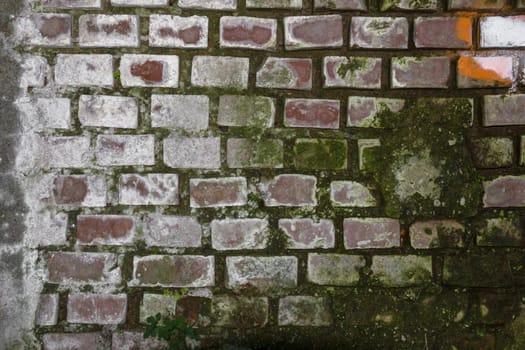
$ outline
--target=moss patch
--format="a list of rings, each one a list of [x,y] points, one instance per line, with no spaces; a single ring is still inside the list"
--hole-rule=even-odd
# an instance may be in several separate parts
[[[298,169],[345,169],[347,166],[348,150],[348,146],[345,140],[325,139],[298,139],[294,148],[295,164]]]

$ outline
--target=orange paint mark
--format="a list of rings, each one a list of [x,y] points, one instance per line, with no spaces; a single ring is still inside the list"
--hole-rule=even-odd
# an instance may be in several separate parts
[[[495,71],[491,69],[484,68],[477,62],[475,57],[464,56],[459,58],[458,63],[458,74],[472,79],[480,80],[489,82],[493,82],[499,84],[504,84],[506,85],[511,83],[511,80],[508,78],[502,77]]]
[[[472,22],[471,18],[463,17],[462,18],[458,18],[456,25],[455,31],[456,33],[456,37],[461,40],[470,45],[472,44]]]

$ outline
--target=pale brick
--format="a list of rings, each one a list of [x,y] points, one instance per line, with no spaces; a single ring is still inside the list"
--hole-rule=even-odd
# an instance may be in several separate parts
[[[97,175],[65,175],[54,177],[51,191],[54,204],[62,206],[101,207],[105,207],[107,200],[107,185],[104,177]]]
[[[331,311],[328,299],[323,297],[303,296],[287,296],[279,300],[278,322],[279,326],[313,326],[317,327],[322,326],[330,326],[333,322]]]
[[[22,17],[17,21],[16,26],[17,35],[20,40],[27,45],[32,46],[57,47],[70,47],[72,44],[72,17],[67,14],[62,14],[43,13],[39,14],[34,14],[30,17]]]
[[[137,48],[140,46],[139,25],[139,17],[128,15],[82,15],[79,19],[79,43],[80,47],[126,47]]]
[[[67,213],[51,211],[44,215],[38,213],[28,214],[26,219],[27,227],[27,232],[30,237],[27,244],[31,247],[40,247],[64,245],[67,245],[68,219],[68,215]]]
[[[484,189],[483,203],[485,207],[520,207],[525,206],[525,176],[502,176],[490,181],[486,181],[483,183]]]
[[[271,139],[256,140],[244,138],[230,138],[227,142],[227,163],[229,168],[283,168],[283,143],[281,140]]]
[[[80,123],[84,126],[116,128],[137,128],[138,124],[138,107],[136,99],[130,97],[114,96],[103,96],[81,95],[79,101],[79,109],[78,111]]]
[[[35,320],[36,325],[41,326],[52,326],[56,325],[58,320],[59,302],[59,294],[41,294],[40,297],[36,313]]]
[[[465,227],[457,221],[451,220],[431,220],[429,221],[419,221],[411,225],[409,231],[411,244],[413,248],[418,249],[447,248],[456,248],[464,246],[463,237],[465,231]]]
[[[31,55],[27,55],[23,57],[21,64],[21,73],[19,85],[21,88],[36,87],[41,87],[45,86],[46,82],[46,77],[49,70],[49,66],[47,61],[44,57],[40,56]]]
[[[395,49],[408,49],[409,26],[407,19],[403,17],[393,18],[395,17],[352,17],[351,21],[350,40],[350,47],[386,49],[388,48]]]
[[[92,151],[90,145],[90,141],[89,137],[81,136],[72,136],[68,137],[47,137],[42,139],[39,152],[41,152],[39,161],[43,168],[85,168],[91,166]]]
[[[274,126],[275,112],[275,100],[269,97],[257,96],[248,96],[226,95],[224,96],[220,96],[219,103],[219,107],[217,124],[223,126],[238,126],[260,128],[268,128]]]
[[[119,283],[121,279],[120,267],[114,268],[117,264],[117,255],[108,253],[81,253],[59,252],[53,252],[48,254],[47,263],[47,281],[51,283],[70,284],[92,284],[115,283]]]
[[[179,57],[175,55],[150,55],[126,54],[122,56],[120,63],[120,78],[123,87],[163,87],[176,88],[179,84]]]
[[[168,7],[169,5],[169,0],[111,0],[111,5],[117,7],[153,7],[151,8],[156,7],[154,8],[161,7]]]
[[[58,54],[56,58],[55,73],[55,80],[58,85],[80,86],[113,87],[114,82],[113,63],[113,59],[111,55],[101,54],[97,55],[75,54],[71,55],[67,54]]]
[[[201,226],[196,218],[189,216],[171,216],[156,214],[151,214],[147,216],[144,232],[144,237],[145,241],[148,246],[171,247],[201,247],[202,231]]]
[[[282,9],[301,9],[303,6],[303,0],[246,0],[246,8],[257,8],[261,9],[265,8]]]
[[[458,61],[457,66],[457,84],[459,88],[477,88],[500,87],[510,87],[515,79],[514,74],[514,64],[512,56],[492,56],[488,57],[474,56],[461,56]]]
[[[223,295],[214,296],[212,303],[211,317],[213,321],[214,326],[232,328],[244,328],[263,327],[268,323],[269,315],[269,305],[268,298],[264,297],[235,297]],[[239,317],[239,315],[249,315],[249,317]]]
[[[191,82],[192,86],[202,87],[230,88],[244,90],[248,88],[249,62],[249,58],[240,57],[216,56],[194,56],[192,61]]]
[[[277,19],[262,18],[239,16],[234,17],[224,16],[220,20],[220,46],[227,48],[239,48],[265,50],[274,50],[276,47],[277,33]]]
[[[348,218],[344,220],[344,243],[346,249],[362,249],[399,247],[401,243],[400,240],[400,226],[399,221],[393,219],[383,218]]]
[[[180,129],[191,132],[206,130],[209,124],[209,100],[208,96],[202,95],[151,95],[151,119],[152,127],[176,129]]]
[[[149,26],[149,47],[156,47],[183,48],[208,48],[208,18],[204,16],[193,16],[187,17],[164,15],[151,15]]]
[[[393,88],[447,88],[450,74],[450,59],[447,57],[393,57],[391,63],[391,84]]]
[[[324,254],[310,253],[308,257],[307,278],[309,282],[320,285],[349,286],[357,284],[360,278],[359,272],[366,264],[364,257],[355,255],[331,254]]]
[[[484,96],[483,107],[484,107],[483,114],[483,126],[490,126],[513,125],[525,125],[525,94],[516,94],[514,95],[488,95]]]
[[[312,88],[312,59],[292,58],[287,58],[269,57],[264,62],[260,69],[257,71],[256,78],[256,86],[264,88],[281,89],[308,90]]]
[[[47,8],[53,8],[74,9],[91,9],[95,10],[102,9],[102,0],[41,0],[42,7]]]
[[[39,98],[25,97],[18,100],[17,101],[18,108],[21,113],[20,117],[24,129],[28,131],[43,131],[49,129],[71,129],[71,101],[66,98]]]
[[[227,219],[225,220],[214,220],[210,223],[212,239],[212,247],[217,250],[238,250],[259,249],[263,249],[267,247],[269,240],[269,222],[265,219]]]
[[[343,45],[343,28],[342,17],[339,15],[326,15],[322,16],[306,16],[284,17],[285,41],[285,46],[287,50],[291,50],[317,48],[340,47]]]
[[[93,350],[93,345],[96,344],[102,346],[107,346],[102,334],[99,332],[94,332],[90,333],[52,333],[44,334],[43,339],[43,344],[44,350],[68,350],[72,349],[77,350]]]
[[[324,87],[343,87],[369,89],[377,89],[381,88],[381,58],[367,57],[354,57],[332,56],[328,56],[324,58],[323,70],[324,80]]]
[[[519,16],[508,16],[504,17],[494,16],[486,16],[481,18],[480,25],[480,46],[485,48],[492,47],[499,47],[510,48],[525,47],[525,36],[522,35],[525,31],[525,15]]]
[[[324,249],[333,248],[335,245],[335,228],[332,220],[321,219],[319,222],[315,222],[311,219],[279,219],[278,224],[279,229],[283,231],[287,238],[286,248],[291,249]]]
[[[146,339],[144,337],[143,332],[137,332],[123,331],[121,332],[116,332],[112,334],[112,346],[111,350],[162,350],[169,346],[166,341],[151,337]]]
[[[241,206],[247,204],[247,183],[245,177],[233,177],[229,178],[194,179],[190,179],[190,206],[194,208],[212,207]]]
[[[176,205],[179,203],[178,174],[160,174],[156,173],[143,175],[135,174],[124,174],[120,176],[119,187],[119,204],[128,205]]]
[[[174,315],[176,310],[177,301],[174,297],[170,295],[154,294],[145,293],[143,296],[142,301],[140,305],[140,323],[147,323],[147,317],[155,317],[156,314],[159,313],[163,315]]]
[[[166,165],[172,168],[208,169],[217,169],[221,167],[220,146],[220,137],[214,137],[190,138],[184,137],[170,137],[163,140],[163,158]]]
[[[376,256],[372,256],[372,264],[371,269],[372,273],[372,277],[376,284],[388,287],[404,287],[421,285],[431,283],[432,279],[432,258],[429,256],[417,256],[413,255],[395,256]]]
[[[79,215],[77,218],[76,232],[77,244],[82,245],[114,245],[118,246],[132,244],[136,233],[136,227],[134,217],[123,215]]]
[[[367,10],[367,5],[365,0],[315,0],[314,4],[315,8],[322,8],[346,10]]]
[[[372,207],[377,206],[377,202],[367,187],[355,181],[332,181],[330,187],[330,198],[333,205],[339,207]]]
[[[380,122],[377,117],[378,117],[380,113],[386,111],[396,113],[401,111],[405,105],[405,100],[401,99],[368,97],[360,96],[350,96],[348,99],[348,112],[347,125],[351,127],[381,127]]]
[[[313,206],[317,205],[316,190],[317,179],[313,176],[297,174],[281,174],[270,180],[261,183],[259,188],[266,206]]]
[[[70,323],[93,324],[117,324],[124,323],[126,319],[126,314],[127,298],[126,294],[91,294],[84,293],[80,294],[71,294],[68,296],[67,313],[67,321]]]
[[[237,0],[179,0],[177,5],[181,8],[207,9],[212,10],[235,10],[237,7]]]
[[[155,163],[154,154],[154,135],[100,135],[97,137],[96,156],[98,165],[105,166],[118,166],[141,165],[152,165]]]
[[[323,129],[339,129],[340,109],[340,104],[339,100],[316,99],[286,99],[285,106],[284,125],[290,127],[318,128]]]

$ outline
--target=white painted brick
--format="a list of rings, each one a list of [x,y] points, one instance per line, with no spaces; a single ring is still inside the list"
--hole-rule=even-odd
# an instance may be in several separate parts
[[[145,242],[149,246],[174,247],[201,247],[202,230],[201,226],[195,217],[185,216],[170,216],[155,214],[150,214],[147,218],[144,233]]]
[[[49,71],[49,66],[46,59],[41,56],[28,55],[23,58],[21,65],[21,74],[19,86],[22,88],[33,87],[43,87],[45,84],[47,72]]]
[[[168,7],[169,5],[169,0],[111,0],[111,5],[117,7]]]
[[[140,46],[139,28],[139,17],[127,15],[81,15],[79,21],[79,45],[82,47],[131,47],[136,48]]]
[[[20,116],[24,130],[29,131],[41,131],[49,129],[71,129],[71,121],[70,100],[66,98],[41,98],[23,97],[16,102],[21,112]]]
[[[16,34],[19,40],[24,43],[31,46],[62,47],[68,47],[72,45],[72,17],[67,14],[39,13],[41,14],[34,14],[30,17],[22,17],[17,20],[16,25]]]
[[[120,64],[120,76],[121,82],[124,87],[132,87],[136,86],[141,87],[178,87],[179,71],[179,57],[174,55],[123,55]]]
[[[186,17],[166,15],[151,15],[149,25],[149,47],[192,48],[207,48],[208,44],[208,18],[204,16],[194,16]]]
[[[198,56],[194,56],[192,64],[191,80],[192,86],[203,87],[233,88],[238,89],[247,89],[248,85],[249,65],[249,59],[241,57]]]
[[[301,0],[246,0],[246,8],[273,8],[294,9],[301,9],[303,5]]]
[[[102,0],[41,0],[42,7],[47,8],[52,8],[73,9],[102,9]]]
[[[125,174],[120,176],[119,191],[119,203],[126,205],[176,205],[179,203],[178,176],[177,174],[147,174],[143,176],[136,174]]]
[[[193,8],[200,9],[221,10],[235,10],[237,6],[237,0],[179,0],[177,5],[181,8]]]
[[[50,185],[51,191],[51,197],[54,205],[70,207],[104,207],[106,203],[107,184],[103,176],[97,175],[62,175],[54,178],[52,184]]]
[[[97,164],[104,166],[117,166],[140,165],[152,165],[155,163],[154,154],[154,135],[99,135],[97,138],[96,153]]]
[[[513,16],[502,17],[496,16],[482,17],[480,24],[480,47],[505,47],[509,48],[518,47],[525,47],[525,15]]]
[[[227,219],[225,220],[213,220],[211,223],[212,247],[217,250],[230,250],[253,249],[263,249],[267,247],[269,239],[269,227],[268,220],[264,219]]]
[[[192,138],[171,137],[165,139],[163,148],[164,154],[164,161],[167,166],[174,168],[212,169],[219,169],[221,164],[220,153],[220,137]]]
[[[80,123],[84,126],[123,128],[137,128],[138,124],[138,107],[136,99],[130,97],[114,96],[102,96],[82,95],[79,100],[79,115]]]
[[[40,155],[39,163],[40,161],[43,168],[82,168],[89,167],[91,164],[92,153],[90,145],[90,138],[87,136],[72,136],[68,137],[46,137],[41,140]]]
[[[68,55],[70,54],[58,54],[56,59],[55,72],[55,80],[58,85],[81,86],[112,87],[114,83],[113,72],[113,59],[111,55],[105,54],[96,55],[78,54]]]
[[[152,127],[180,129],[187,131],[199,131],[208,129],[209,119],[209,100],[208,96],[202,95],[151,95],[151,119]]]

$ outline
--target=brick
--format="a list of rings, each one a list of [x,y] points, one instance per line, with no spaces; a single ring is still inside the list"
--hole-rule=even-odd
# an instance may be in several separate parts
[[[171,168],[210,169],[219,169],[221,165],[220,148],[220,137],[197,137],[193,138],[185,137],[167,137],[163,143],[163,155],[164,163]]]
[[[332,181],[330,187],[330,199],[333,206],[340,207],[372,207],[377,206],[377,201],[366,186],[354,181]]]
[[[274,125],[275,113],[275,100],[271,98],[262,96],[251,96],[229,95],[225,95],[219,97],[219,107],[217,124],[223,126],[235,126],[261,128],[269,128]]]
[[[179,203],[178,174],[162,174],[156,173],[143,175],[135,174],[124,174],[120,176],[119,187],[119,204],[130,205],[176,205]]]
[[[516,94],[512,95],[488,95],[484,96],[483,105],[483,126],[489,126],[514,125],[521,125],[525,124],[525,94]]]
[[[436,0],[432,0],[426,1],[416,2],[409,0],[401,0],[397,1],[387,0],[382,0],[380,10],[383,11],[401,10],[418,11],[432,10],[436,10],[438,1]]]
[[[522,35],[525,30],[525,15],[519,16],[508,16],[504,17],[496,16],[492,16],[482,17],[480,23],[480,46],[485,48],[490,47],[504,47],[508,48],[525,47],[525,37]]]
[[[485,287],[489,288],[504,287],[513,287],[514,281],[508,258],[503,254],[498,254],[490,252],[484,252],[482,253],[472,253],[450,256],[445,256],[443,266],[443,284],[449,286],[472,287]]]
[[[108,253],[80,253],[58,252],[53,252],[48,254],[47,265],[47,281],[51,283],[84,284],[119,283],[121,278],[120,272],[120,268],[115,268],[117,261],[117,255]]]
[[[28,97],[17,100],[17,105],[21,113],[20,117],[24,130],[33,131],[43,131],[49,129],[71,129],[71,101],[67,98],[35,98]]]
[[[278,224],[279,229],[283,231],[287,238],[286,248],[291,249],[324,249],[333,248],[335,245],[335,228],[332,220],[321,219],[319,222],[315,222],[311,219],[279,219]]]
[[[22,58],[21,67],[21,74],[19,83],[19,87],[26,89],[26,88],[31,87],[41,87],[45,86],[46,82],[46,75],[50,69],[46,59],[41,56],[31,55],[27,55]]]
[[[54,205],[69,206],[94,207],[102,207],[106,206],[107,198],[107,185],[104,177],[97,175],[66,175],[54,177],[52,187],[52,196]]]
[[[314,4],[315,8],[324,8],[342,10],[366,10],[367,6],[366,1],[362,0],[315,0]]]
[[[525,206],[525,176],[502,176],[490,181],[486,181],[483,183],[484,189],[483,203],[484,207],[520,207]]]
[[[192,61],[191,84],[197,87],[207,87],[226,88],[244,90],[248,88],[249,62],[249,58],[242,57],[216,56],[194,56]]]
[[[162,247],[201,247],[202,231],[201,226],[196,218],[189,216],[172,216],[156,214],[149,214],[146,220],[144,231],[144,238],[147,246]]]
[[[177,317],[183,317],[188,324],[192,324],[196,327],[201,327],[210,325],[210,317],[211,301],[212,295],[205,292],[200,297],[197,291],[194,296],[187,296],[183,297],[177,301],[177,305],[175,315]]]
[[[302,0],[246,0],[246,8],[256,8],[263,9],[261,8],[286,9],[300,9],[303,7]]]
[[[298,261],[296,257],[290,256],[258,257],[242,256],[237,256],[233,257],[226,257],[226,288],[236,290],[254,290],[260,292],[279,292],[287,288],[293,288],[297,286],[297,279]]]
[[[150,338],[144,339],[143,332],[138,332],[122,331],[120,332],[116,332],[112,334],[112,350],[160,350],[164,349],[169,345],[166,341],[155,338]]]
[[[130,97],[114,96],[103,96],[81,95],[79,101],[79,109],[78,111],[80,123],[84,126],[116,128],[129,128],[133,129],[138,127],[138,107],[136,99]]]
[[[169,0],[111,0],[111,5],[117,7],[156,7],[154,8],[161,7],[168,7],[169,5]]]
[[[192,16],[186,17],[166,15],[151,15],[149,19],[149,47],[156,47],[181,48],[208,48],[208,18],[204,16]]]
[[[316,169],[326,169],[341,170],[347,168],[348,160],[348,145],[346,140],[336,139],[314,139],[300,138],[296,140],[294,147],[294,163],[296,168],[305,170]]]
[[[360,57],[326,56],[324,59],[323,67],[324,87],[345,87],[349,88],[378,89],[381,87],[381,58]]]
[[[477,167],[486,168],[495,168],[512,166],[513,162],[514,147],[512,138],[500,137],[485,137],[483,138],[471,139],[471,154],[474,162]]]
[[[269,314],[269,305],[268,298],[264,297],[251,297],[218,295],[214,297],[212,301],[212,308],[211,317],[213,321],[213,325],[218,327],[235,328],[244,328],[263,327],[268,324]],[[239,317],[241,315],[244,317]]]
[[[98,344],[103,347],[105,342],[102,333],[98,332],[93,332],[91,333],[52,333],[44,334],[43,339],[43,346],[45,350],[63,350],[67,349],[84,350],[92,350],[94,344]]]
[[[124,47],[137,48],[140,46],[139,23],[139,17],[128,15],[81,15],[79,19],[79,43],[80,47]]]
[[[288,127],[302,127],[309,128],[332,129],[339,129],[340,109],[340,104],[339,100],[318,99],[286,99],[285,103],[284,120],[284,125]]]
[[[275,19],[240,16],[232,17],[224,16],[220,18],[220,46],[226,48],[239,48],[261,50],[275,50],[277,37],[277,20]]]
[[[323,297],[303,296],[288,296],[283,298],[279,299],[278,322],[279,326],[313,326],[317,327],[322,326],[330,326],[333,322],[330,305],[328,299]]]
[[[126,319],[127,296],[124,294],[118,294],[114,295],[108,294],[91,294],[84,293],[80,294],[70,294],[68,298],[67,311],[67,321],[70,323],[95,324],[117,324],[124,323]]]
[[[59,54],[56,56],[55,75],[55,82],[59,85],[65,85],[81,87],[82,86],[109,87],[113,87],[114,82],[113,65],[113,59],[111,55],[101,54],[97,55],[77,54],[70,55],[68,54]]]
[[[317,48],[342,47],[343,43],[343,28],[342,17],[339,15],[325,15],[321,16],[304,16],[284,17],[285,41],[285,46],[287,50],[291,50]]]
[[[497,87],[510,87],[514,81],[513,64],[513,57],[509,56],[476,57],[468,56],[461,56],[458,61],[457,66],[457,83],[459,88],[474,88]]]
[[[476,232],[476,243],[478,246],[491,247],[521,247],[525,246],[525,235],[519,218],[493,218],[484,220],[483,224]]]
[[[348,108],[347,125],[351,127],[381,127],[379,118],[377,118],[381,112],[391,112],[396,113],[401,111],[405,105],[405,100],[401,99],[354,96],[350,96],[348,99]]]
[[[34,14],[30,17],[23,17],[18,20],[16,24],[16,30],[18,38],[25,44],[31,46],[58,47],[68,47],[72,46],[72,17],[67,14],[39,13],[41,14]]]
[[[260,69],[257,71],[256,78],[256,87],[279,89],[310,90],[312,87],[312,59],[268,57],[264,62]]]
[[[410,226],[409,232],[411,244],[413,248],[418,249],[447,248],[458,248],[464,246],[464,241],[465,227],[460,223],[454,220],[430,220],[428,221],[420,221],[416,222]]]
[[[352,17],[351,21],[350,38],[350,47],[388,49],[389,48],[404,49],[408,48],[408,22],[406,18],[402,17],[397,18],[391,17]]]
[[[169,255],[150,255],[152,256],[134,257],[134,264],[132,285],[172,287],[180,288],[185,287],[189,288],[200,287],[208,287],[214,285],[214,256],[180,255],[175,256]]]
[[[231,138],[227,140],[227,163],[230,168],[283,168],[283,143],[281,140],[271,139],[263,139],[259,140],[235,138]]]
[[[102,9],[102,0],[41,0],[41,4],[43,8],[52,8],[73,9],[94,9],[92,10]]]
[[[346,249],[368,249],[385,248],[400,247],[400,226],[399,221],[393,219],[383,218],[348,218],[344,220],[344,244]]]
[[[450,59],[447,57],[394,57],[391,62],[392,66],[391,77],[391,84],[393,88],[447,88],[450,74]]]
[[[206,130],[209,124],[209,113],[210,109],[208,96],[202,95],[151,95],[151,119],[152,127],[162,128],[179,129],[190,132],[194,132]]]
[[[419,17],[414,20],[414,42],[416,47],[420,48],[470,48],[473,42],[472,35],[472,31],[473,25],[471,17]]]
[[[97,164],[103,166],[120,166],[143,165],[152,165],[155,163],[154,150],[154,135],[97,135],[96,154]]]
[[[212,247],[217,250],[232,250],[263,249],[268,246],[269,236],[269,224],[267,219],[227,219],[225,220],[213,220],[210,225],[211,229]]]
[[[324,254],[313,253],[308,254],[307,273],[307,278],[310,283],[321,285],[344,286],[349,286],[357,284],[360,278],[359,272],[366,264],[364,256],[337,254]]]
[[[31,238],[28,241],[27,245],[31,247],[40,247],[51,246],[66,245],[67,243],[66,235],[68,230],[68,214],[61,212],[49,212],[48,215],[42,215],[38,213],[32,215],[28,215],[27,231]]]
[[[492,10],[502,9],[505,6],[506,2],[505,0],[481,0],[483,1],[475,0],[448,0],[448,7],[453,10],[464,9],[474,9],[479,10],[483,9]]]
[[[154,317],[158,313],[165,315],[174,315],[175,313],[177,301],[174,297],[170,295],[154,294],[144,293],[140,307],[140,322],[146,324],[147,317]]]
[[[210,10],[235,10],[237,7],[237,0],[179,0],[177,5],[181,8],[207,9]]]
[[[261,183],[259,188],[266,206],[317,206],[316,191],[317,178],[313,176],[297,174],[282,174],[276,176],[272,179]]]
[[[89,137],[81,136],[66,136],[62,137],[46,137],[41,139],[40,150],[40,160],[43,168],[84,168],[89,167],[91,163],[92,153]]]
[[[126,54],[122,56],[120,63],[120,78],[123,87],[164,87],[175,88],[179,86],[179,60],[178,56],[172,55],[144,55]]]
[[[193,179],[190,179],[190,206],[193,208],[215,207],[236,206],[241,206],[247,204],[247,185],[246,178],[242,177],[232,177],[228,178]]]
[[[132,243],[134,239],[136,231],[135,221],[132,216],[118,215],[79,215],[77,218],[76,232],[77,244],[82,245],[128,245]]]
[[[404,287],[422,285],[431,283],[432,278],[432,258],[429,256],[418,256],[412,255],[396,256],[392,255],[384,256],[376,256],[372,256],[372,264],[371,268],[374,284],[390,287]]]
[[[35,318],[35,324],[39,326],[52,326],[56,325],[58,321],[59,301],[59,294],[41,294],[38,305]]]

